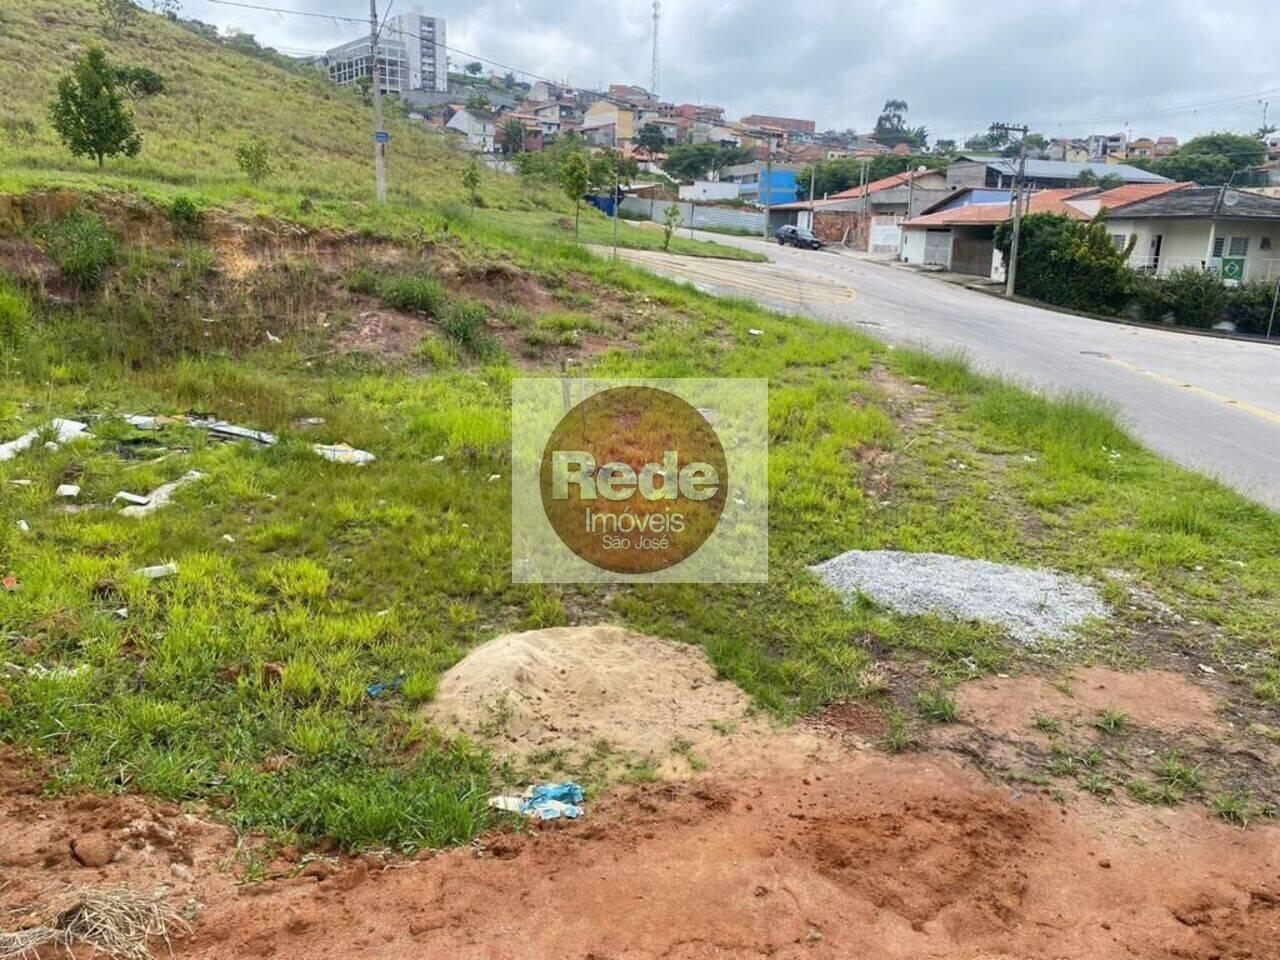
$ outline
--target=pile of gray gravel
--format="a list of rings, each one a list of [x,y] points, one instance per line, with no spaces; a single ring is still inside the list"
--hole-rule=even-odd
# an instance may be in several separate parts
[[[1062,638],[1089,618],[1106,618],[1110,613],[1092,586],[1075,577],[1055,571],[1013,566],[941,554],[853,550],[809,568],[849,600],[861,594],[884,607],[905,615],[933,614],[951,619],[998,624],[1022,644],[1032,644],[1043,638]]]

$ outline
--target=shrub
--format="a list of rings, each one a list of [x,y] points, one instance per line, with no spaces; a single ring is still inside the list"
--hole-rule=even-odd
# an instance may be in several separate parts
[[[482,304],[469,300],[461,300],[450,306],[441,321],[441,330],[450,339],[465,346],[471,346],[478,342],[486,328],[487,310]]]
[[[1123,250],[1115,246],[1103,222],[1096,220],[1085,223],[1057,214],[1033,214],[1022,219],[1016,292],[1022,295],[1072,309],[1112,314],[1118,312],[1128,299],[1132,273],[1125,264],[1133,241]],[[1007,255],[1011,247],[1012,225],[1006,221],[996,228],[995,246]]]
[[[418,311],[432,317],[439,316],[446,304],[446,296],[443,286],[434,278],[423,274],[388,278],[380,287],[380,295],[385,304],[394,309]]]
[[[1161,280],[1163,298],[1168,312],[1172,313],[1176,324],[1201,328],[1209,328],[1222,319],[1226,302],[1226,288],[1217,276],[1207,271],[1194,267],[1184,267],[1173,271]]]
[[[118,256],[118,248],[115,240],[100,217],[94,214],[80,212],[71,214],[44,231],[45,249],[67,279],[78,289],[83,291],[97,289],[104,283]]]
[[[4,281],[0,279],[0,350],[9,351],[15,350],[24,343],[30,328],[31,315],[30,304],[26,297],[18,290],[11,287]]]
[[[272,174],[272,166],[270,160],[270,151],[266,142],[260,137],[254,136],[239,146],[235,152],[236,161],[242,171],[253,184],[257,184]]]
[[[199,236],[204,217],[204,213],[192,198],[185,196],[179,196],[172,201],[169,210],[169,219],[174,232],[181,237],[193,238]]]
[[[1234,323],[1239,332],[1262,335],[1266,334],[1276,296],[1276,280],[1255,280],[1227,289],[1224,318]]]

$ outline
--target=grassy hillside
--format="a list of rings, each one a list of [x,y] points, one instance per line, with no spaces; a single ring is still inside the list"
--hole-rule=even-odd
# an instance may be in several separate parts
[[[31,0],[0,6],[0,189],[9,190],[51,180],[89,185],[106,182],[164,192],[185,188],[216,199],[302,200],[369,200],[372,194],[371,115],[355,93],[299,71],[286,70],[217,45],[161,17],[142,13],[117,36],[108,36],[94,0]],[[136,117],[145,142],[139,157],[111,159],[102,178],[91,161],[73,158],[59,142],[48,119],[48,108],[56,83],[84,48],[98,42],[113,61],[150,67],[163,75],[168,92],[136,106]],[[467,157],[447,141],[415,124],[390,118],[389,184],[393,200],[433,202],[464,199],[460,176]],[[482,192],[488,205],[524,209],[566,205],[561,195],[507,177],[488,175]],[[235,164],[234,149],[251,134],[263,135],[272,148],[275,173],[262,190],[251,190]]]

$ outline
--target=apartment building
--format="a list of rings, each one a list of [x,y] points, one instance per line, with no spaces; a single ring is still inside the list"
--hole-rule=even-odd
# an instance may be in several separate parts
[[[446,92],[448,88],[446,22],[443,18],[426,16],[419,11],[411,11],[385,20],[379,39],[377,52],[382,90],[386,93],[404,94],[410,91]],[[340,85],[348,85],[372,73],[371,43],[367,35],[326,51],[323,62],[332,81]]]

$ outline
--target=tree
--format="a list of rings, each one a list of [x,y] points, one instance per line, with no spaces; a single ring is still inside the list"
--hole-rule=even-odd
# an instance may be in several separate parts
[[[918,150],[927,148],[928,134],[927,129],[922,126],[911,128],[906,127],[905,117],[909,107],[906,101],[891,98],[885,102],[881,113],[877,119],[874,134],[877,141],[886,146],[891,147],[905,143]]]
[[[643,148],[651,154],[662,152],[666,146],[666,137],[662,128],[657,123],[649,122],[642,126],[637,135],[635,141],[637,146]]]
[[[165,88],[163,78],[154,71],[146,67],[130,66],[115,67],[115,73],[117,84],[136,102],[147,97],[156,96],[164,92]]]
[[[1193,138],[1173,153],[1153,163],[1155,172],[1175,180],[1194,181],[1204,185],[1221,185],[1231,181],[1232,176],[1265,162],[1267,145],[1250,135],[1217,132]]]
[[[680,144],[669,149],[667,158],[663,163],[663,169],[674,178],[686,181],[693,181],[704,177],[712,168],[719,148],[711,144]]]
[[[176,21],[181,10],[181,5],[180,0],[151,0],[152,12],[165,17],[172,21]]]
[[[964,146],[967,151],[982,153],[993,153],[1001,151],[1010,141],[1010,135],[1006,129],[992,125],[985,134],[976,134],[966,139]]]
[[[122,99],[117,70],[110,64],[101,48],[92,47],[79,57],[70,74],[59,80],[55,99],[50,108],[51,120],[55,130],[74,156],[95,157],[101,170],[106,156],[136,156],[141,148],[141,138],[134,126],[132,113]]]
[[[1115,246],[1106,223],[1099,219],[1081,223],[1059,214],[1033,214],[1022,219],[1016,293],[1072,309],[1116,314],[1124,305],[1131,289],[1131,273],[1126,263],[1137,239],[1133,235],[1123,247]],[[995,228],[995,247],[1008,255],[1011,246],[1012,222],[1007,220]]]
[[[662,225],[664,233],[663,250],[668,251],[672,237],[679,224],[681,217],[681,210],[678,204],[673,203],[665,209]]]
[[[481,174],[478,160],[473,155],[464,168],[462,176],[462,184],[468,193],[472,210],[476,207],[479,200],[479,191],[481,180]]]
[[[104,22],[104,31],[109,35],[116,35],[125,27],[133,23],[139,11],[136,5],[130,0],[98,0],[98,7]]]
[[[477,77],[483,72],[483,65],[478,61],[473,61],[466,64],[464,68],[465,71],[468,75]]]
[[[565,157],[560,169],[559,178],[560,184],[566,195],[575,201],[575,239],[579,236],[580,205],[582,197],[588,190],[590,182],[590,168],[587,158],[582,152],[574,151]]]
[[[253,185],[257,184],[268,177],[272,171],[269,146],[261,137],[253,136],[236,148],[235,155],[237,164]]]
[[[940,169],[948,164],[948,157],[936,155],[894,155],[890,154],[870,158],[846,157],[817,164],[818,179],[816,196],[820,197],[854,188],[861,182],[863,167],[867,167],[867,183],[923,166],[929,169]],[[797,188],[801,196],[808,197],[812,175],[810,169],[797,173]]]
[[[470,95],[466,102],[466,108],[470,110],[476,110],[487,111],[491,110],[491,103],[487,95],[483,92],[477,92]]]
[[[498,135],[499,142],[503,153],[509,155],[522,153],[524,146],[525,129],[522,122],[513,118],[505,121],[499,130]]]
[[[957,144],[954,139],[940,139],[935,141],[934,147],[934,151],[939,154],[946,155],[951,155],[956,152]]]

